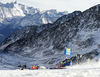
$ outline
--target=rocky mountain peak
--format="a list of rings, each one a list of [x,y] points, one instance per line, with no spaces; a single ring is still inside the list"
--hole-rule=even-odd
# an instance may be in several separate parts
[[[64,13],[62,12],[58,12],[55,10],[48,10],[43,12],[39,10],[41,9],[30,7],[29,7],[25,5],[18,3],[15,1],[16,2],[6,3],[7,4],[0,3],[0,34],[4,35],[5,37],[2,39],[1,37],[0,42],[3,40],[12,33],[20,29],[21,29],[26,26],[35,25],[39,25],[39,26],[43,24],[45,24],[52,23],[60,17],[64,15],[65,15],[65,11]]]

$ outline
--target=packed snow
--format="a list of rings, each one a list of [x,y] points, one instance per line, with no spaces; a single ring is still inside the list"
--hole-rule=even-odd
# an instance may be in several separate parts
[[[16,70],[4,70],[0,71],[0,76],[3,77],[100,77],[100,71],[99,73],[100,69],[81,69],[83,70],[77,69],[69,69],[71,70],[67,69],[63,69],[65,70],[60,69],[58,70],[22,70],[24,71]]]
[[[89,63],[89,65],[85,63],[85,65],[78,65],[74,66],[66,67],[66,69],[46,69],[32,70],[0,70],[0,76],[3,77],[100,77],[100,60],[98,63],[94,63],[90,65]]]

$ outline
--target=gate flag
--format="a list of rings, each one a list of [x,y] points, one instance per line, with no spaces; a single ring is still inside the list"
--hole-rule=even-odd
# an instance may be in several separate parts
[[[71,49],[69,48],[67,48],[65,47],[64,55],[70,55],[71,53]]]

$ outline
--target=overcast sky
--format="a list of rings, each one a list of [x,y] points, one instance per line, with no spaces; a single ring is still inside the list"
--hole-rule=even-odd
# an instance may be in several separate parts
[[[87,9],[100,3],[100,0],[16,0],[19,4],[20,3],[27,5],[27,6],[31,6],[35,8],[40,8],[38,9],[42,10],[57,9],[59,11],[68,11],[70,13],[76,10],[80,10],[83,11]],[[16,1],[14,0],[0,0],[0,2],[5,3],[10,2],[8,3],[13,2]]]

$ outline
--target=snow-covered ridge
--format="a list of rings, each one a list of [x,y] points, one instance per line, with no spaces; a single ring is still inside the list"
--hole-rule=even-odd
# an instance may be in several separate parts
[[[20,39],[23,39],[23,36],[24,38],[29,37],[31,35],[34,36],[35,34],[39,33],[45,30],[47,30],[51,28],[58,26],[58,25],[61,25],[63,23],[70,20],[69,20],[82,13],[80,11],[75,11],[76,12],[70,13],[71,14],[65,15],[59,18],[58,20],[55,21],[53,24],[44,24],[40,26],[36,26],[35,24],[34,26],[28,26],[12,34],[11,36],[8,37],[8,39],[7,39],[8,41],[6,43],[9,42],[9,40],[13,40],[13,41],[11,41],[9,44],[14,42]],[[25,34],[23,35],[23,34]],[[77,13],[78,13],[78,14]],[[77,15],[76,15],[77,14]],[[4,46],[3,47],[4,47]]]
[[[14,8],[21,9],[22,10],[24,14],[31,14],[36,13],[41,11],[37,8],[29,7],[25,5],[19,3],[18,4],[16,0],[15,2],[7,3],[6,4],[0,3],[0,7],[10,8],[8,9]]]
[[[57,12],[56,10],[47,10],[47,11],[40,11],[39,9],[36,8],[33,8],[33,7],[28,7],[28,6],[18,3],[15,1],[16,2],[6,3],[6,4],[0,3],[0,21],[2,24],[5,24],[5,23],[3,23],[4,21],[7,22],[6,25],[11,24],[11,21],[12,19],[14,20],[13,17],[17,17],[17,19],[20,17],[21,17],[22,19],[20,20],[19,21],[17,20],[18,21],[17,23],[17,25],[18,23],[20,24],[20,21],[22,21],[22,20],[25,21],[25,19],[26,17],[31,16],[31,18],[33,21],[31,21],[29,22],[30,23],[30,22],[34,22],[34,23],[31,23],[31,25],[37,25],[37,24],[40,25],[40,24],[47,24],[47,23],[51,23],[55,21],[58,18],[66,14],[68,14],[68,12]],[[21,25],[20,26],[28,26],[28,24],[24,25],[25,24],[25,22],[21,22]],[[40,23],[34,22],[34,19],[39,20]],[[40,19],[37,17],[37,15],[40,17]],[[27,20],[30,19],[30,17],[29,18],[27,18]],[[7,21],[6,19],[11,19]],[[54,20],[50,18],[54,18]],[[25,18],[22,18],[22,17],[25,17]],[[34,17],[33,20],[32,17]],[[50,17],[47,19],[47,17]],[[29,16],[28,14],[30,14]],[[23,25],[22,23],[24,23]],[[39,15],[40,15],[40,16]],[[26,17],[25,17],[26,16]],[[54,17],[53,16],[54,16]],[[28,21],[27,21],[28,22]],[[16,24],[16,23],[15,23]],[[30,25],[30,24],[29,25]]]
[[[39,26],[43,24],[53,23],[55,21],[60,17],[69,13],[67,11],[63,12],[57,12],[57,10],[53,9],[50,10],[40,11],[40,9],[31,7],[29,7],[25,5],[18,3],[15,1],[16,2],[6,3],[7,4],[0,3],[0,34],[3,34],[5,36],[9,36],[9,35],[17,30],[21,29],[26,26],[36,25],[40,25]],[[8,33],[5,33],[5,29],[7,32]],[[1,43],[1,39],[0,41]]]

